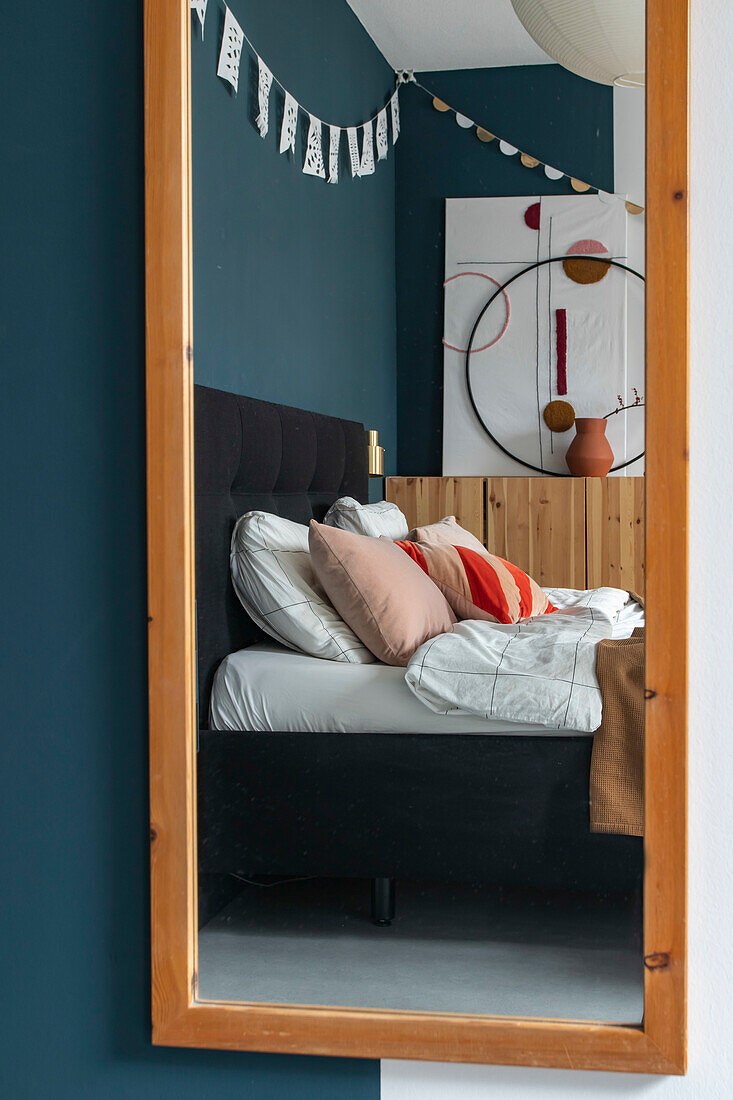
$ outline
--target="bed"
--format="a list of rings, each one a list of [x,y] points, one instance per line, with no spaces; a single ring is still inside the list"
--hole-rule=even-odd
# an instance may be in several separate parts
[[[227,899],[239,876],[312,875],[370,879],[377,883],[374,898],[390,909],[389,883],[397,879],[487,882],[536,888],[630,893],[640,888],[644,845],[639,837],[590,834],[588,790],[592,736],[521,727],[507,728],[479,719],[433,715],[416,700],[400,695],[400,669],[340,665],[279,651],[249,618],[236,599],[229,577],[229,544],[234,523],[246,510],[263,509],[302,523],[322,517],[340,495],[368,500],[367,457],[363,425],[196,385],[195,404],[196,585],[199,734],[197,759],[200,898],[202,921]],[[395,710],[391,728],[386,710],[371,725],[357,697],[372,694],[377,676]],[[223,694],[214,698],[212,710],[223,729],[211,728],[209,717],[215,674],[226,659],[219,680],[229,683],[229,712],[222,720]],[[235,678],[260,686],[248,706],[231,705]],[[285,660],[293,674],[281,699],[266,703]],[[336,705],[339,689],[354,706],[348,722],[343,704]],[[310,716],[294,723],[288,698]],[[322,665],[314,680],[312,662]]]

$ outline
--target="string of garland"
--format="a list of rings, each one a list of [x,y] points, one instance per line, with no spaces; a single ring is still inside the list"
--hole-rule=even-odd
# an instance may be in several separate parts
[[[430,97],[434,108],[441,113],[453,112],[458,125],[466,129],[475,128],[476,136],[479,140],[487,144],[497,140],[500,152],[508,156],[519,155],[523,167],[530,169],[542,167],[547,177],[552,180],[568,179],[573,190],[582,193],[592,189],[602,194],[607,194],[604,190],[543,162],[538,158],[527,152],[523,152],[519,148],[451,106],[437,96],[434,92],[419,81],[411,70],[398,71],[398,81],[405,83],[412,83]],[[629,214],[637,215],[644,212],[643,206],[627,200],[625,204]]]
[[[523,166],[529,169],[542,167],[547,177],[554,181],[567,178],[574,191],[582,193],[592,189],[604,195],[603,189],[547,164],[451,106],[416,78],[412,70],[396,70],[396,87],[386,104],[367,120],[353,125],[324,123],[313,113],[304,109],[269,68],[226,4],[217,74],[237,91],[242,49],[245,42],[258,62],[258,110],[256,124],[261,137],[265,138],[269,131],[269,96],[274,82],[285,95],[279,146],[280,153],[295,151],[298,115],[301,110],[308,115],[309,123],[302,172],[327,179],[329,183],[338,183],[341,135],[345,130],[352,178],[374,174],[376,163],[386,159],[389,147],[388,110],[390,115],[392,144],[396,143],[400,131],[399,88],[402,83],[412,83],[431,98],[434,108],[441,113],[452,112],[458,125],[466,129],[475,129],[476,137],[487,144],[497,140],[499,150],[506,156],[518,155]],[[189,0],[191,9],[198,17],[203,41],[208,0]],[[322,127],[328,128],[328,173],[326,169],[322,140]],[[642,214],[645,207],[627,200],[625,206],[630,214]],[[359,130],[362,136],[359,146]]]
[[[217,70],[217,75],[231,85],[237,93],[242,50],[245,42],[257,60],[258,78],[257,84],[258,112],[255,122],[260,136],[265,139],[269,131],[269,97],[274,82],[285,95],[279,146],[280,153],[295,151],[298,115],[301,110],[308,116],[309,122],[302,172],[338,183],[341,134],[346,133],[352,178],[374,174],[376,163],[386,159],[389,147],[389,131],[391,123],[392,144],[396,143],[400,130],[399,101],[399,83],[385,105],[367,120],[353,125],[323,123],[316,115],[302,107],[269,68],[239,24],[229,7],[225,3],[225,17]],[[190,8],[198,17],[203,41],[208,0],[190,0]],[[328,173],[324,155],[322,133],[324,124],[328,131]],[[358,142],[361,130],[361,148]]]

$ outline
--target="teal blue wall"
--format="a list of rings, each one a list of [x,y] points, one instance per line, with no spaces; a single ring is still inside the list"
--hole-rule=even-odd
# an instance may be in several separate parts
[[[396,209],[398,404],[399,445],[398,470],[399,474],[441,474],[442,441],[443,357],[444,199],[450,197],[572,194],[567,181],[549,181],[541,169],[523,169],[517,156],[507,158],[498,151],[496,142],[485,144],[477,140],[475,131],[459,128],[452,114],[438,113],[423,91],[408,85],[401,92],[402,133],[397,148]],[[420,73],[420,80],[445,101],[541,159],[613,191],[613,89],[586,81],[555,65],[541,65]]]
[[[282,94],[272,91],[270,131],[263,141],[253,124],[251,107],[256,98],[249,92],[251,52],[243,51],[238,96],[215,75],[220,38],[218,27],[224,9],[223,0],[209,0],[204,43],[196,31],[192,45],[194,285],[194,370],[199,383],[356,420],[378,429],[390,460],[394,461],[396,438],[395,233],[395,159],[393,149],[372,176],[353,180],[347,166],[346,135],[342,134],[340,182],[335,186],[301,172],[308,119],[303,111],[295,158],[278,152]],[[272,70],[304,107],[324,120],[344,124],[373,116],[394,89],[394,74],[345,0],[239,0],[235,15]]]
[[[1,450],[3,597],[0,888],[0,941],[3,1007],[0,1034],[0,1095],[9,1100],[200,1100],[211,1097],[262,1100],[377,1100],[379,1063],[162,1049],[150,1046],[146,677],[142,71],[142,6],[106,0],[74,9],[44,0],[8,11],[0,41],[3,122],[0,293],[0,358],[3,370]]]

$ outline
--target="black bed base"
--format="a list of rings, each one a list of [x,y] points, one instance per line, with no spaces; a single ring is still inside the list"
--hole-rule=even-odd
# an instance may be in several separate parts
[[[592,737],[393,734],[317,734],[224,732],[201,730],[198,758],[199,868],[203,875],[290,875],[481,882],[553,890],[633,893],[640,888],[643,863],[642,838],[590,833],[588,786]]]

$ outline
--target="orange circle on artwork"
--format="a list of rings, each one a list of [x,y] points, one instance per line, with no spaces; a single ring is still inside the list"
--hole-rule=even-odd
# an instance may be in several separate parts
[[[610,264],[586,259],[587,256],[600,256],[608,253],[608,249],[599,241],[591,239],[580,239],[570,246],[563,261],[563,268],[567,277],[578,284],[585,285],[596,283],[602,280],[610,269]]]
[[[580,257],[568,257],[563,260],[563,268],[568,278],[577,283],[584,285],[596,283],[602,280],[608,272],[610,264],[595,261]]]
[[[543,414],[543,418],[547,426],[551,431],[561,433],[569,430],[575,424],[575,411],[572,405],[568,402],[561,400],[552,400],[545,408]]]

